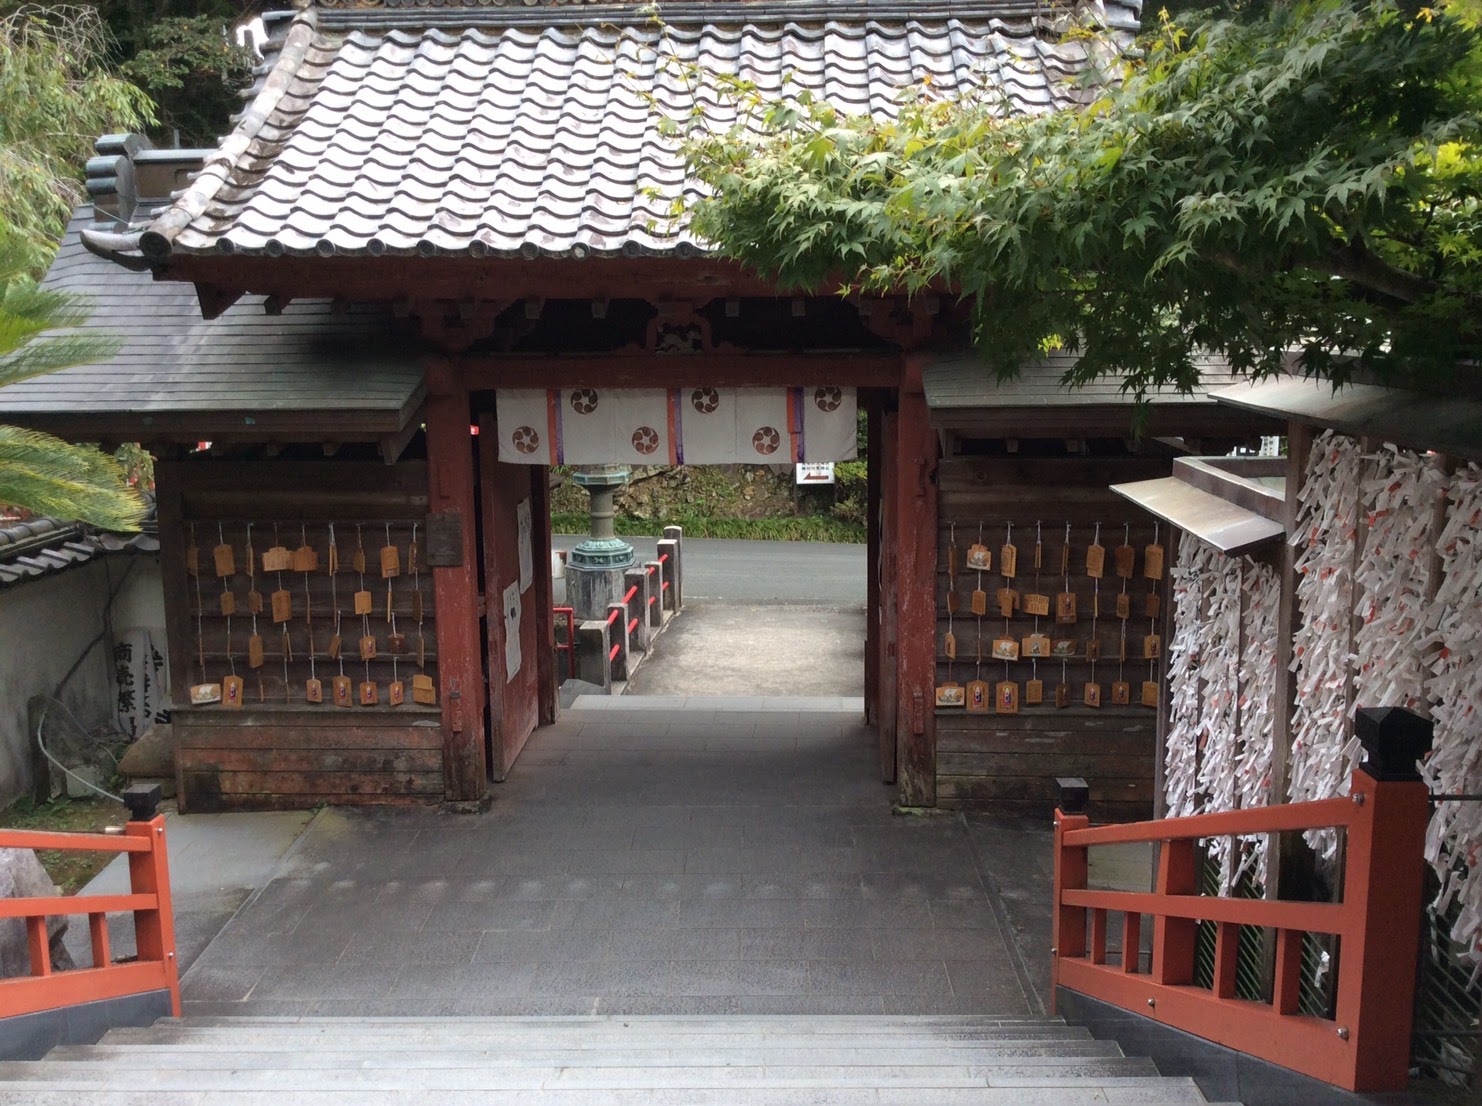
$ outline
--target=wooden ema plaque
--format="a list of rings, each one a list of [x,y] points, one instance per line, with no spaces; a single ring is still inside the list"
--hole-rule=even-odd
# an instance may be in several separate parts
[[[314,548],[306,544],[293,551],[291,565],[292,571],[308,573],[317,572],[319,565],[319,555]]]
[[[1116,595],[1115,608],[1116,617],[1120,619],[1125,620],[1129,618],[1131,609],[1130,597],[1124,592]]]
[[[980,586],[973,590],[970,599],[970,610],[974,615],[981,616],[987,613],[987,595],[985,590]]]
[[[1085,574],[1092,579],[1101,579],[1104,575],[1106,548],[1098,544],[1093,544],[1087,548],[1086,555]]]
[[[388,686],[388,705],[393,706],[399,706],[403,704],[405,700],[405,683],[400,680],[393,680]]]
[[[1055,708],[1060,709],[1068,707],[1070,702],[1070,689],[1068,685],[1062,683],[1056,686],[1055,693]]]
[[[360,659],[364,661],[375,659],[377,655],[377,642],[374,635],[364,635],[359,640],[359,653]]]
[[[998,714],[1017,714],[1019,710],[1019,691],[1017,683],[1012,681],[1002,681],[997,684],[995,694],[995,707]]]
[[[1154,681],[1144,681],[1141,686],[1141,705],[1156,709],[1159,704],[1160,685]]]
[[[380,551],[379,559],[381,576],[385,579],[389,579],[399,576],[401,572],[399,550],[393,545],[386,545]]]
[[[374,681],[364,681],[359,684],[359,705],[364,706],[376,706],[379,702],[379,687]]]
[[[1017,548],[1012,544],[1006,544],[1001,547],[1000,556],[1000,574],[1008,579],[1016,577],[1017,559]]]
[[[282,623],[290,621],[293,616],[292,596],[290,592],[284,589],[273,591],[270,598],[271,615],[273,623]]]
[[[199,548],[196,544],[192,543],[187,547],[185,559],[187,573],[193,577],[199,574],[200,553]]]
[[[1144,612],[1146,617],[1150,619],[1154,619],[1158,617],[1161,609],[1161,603],[1160,596],[1155,592],[1148,594],[1145,599]]]
[[[966,706],[967,712],[977,714],[989,712],[991,691],[987,681],[976,679],[968,683],[966,691],[967,697]]]
[[[1144,659],[1155,659],[1159,657],[1161,652],[1161,636],[1153,633],[1144,637],[1143,644],[1143,655]]]
[[[1102,693],[1100,683],[1088,682],[1084,686],[1083,702],[1087,707],[1098,708],[1102,705],[1101,699]]]
[[[1165,552],[1163,547],[1158,544],[1150,544],[1144,550],[1144,576],[1149,579],[1162,579],[1164,572],[1164,562]]]
[[[1124,579],[1130,578],[1134,575],[1135,563],[1135,550],[1130,544],[1124,544],[1114,549],[1114,569],[1117,576]]]
[[[223,591],[220,595],[219,601],[220,607],[220,611],[223,616],[230,616],[236,613],[236,606],[235,597],[233,593],[229,591]]]
[[[306,681],[305,690],[305,697],[307,702],[317,704],[322,703],[323,699],[323,690],[322,681],[316,678],[311,678]]]
[[[1032,634],[1023,638],[1021,644],[1021,655],[1026,658],[1050,658],[1052,646],[1051,639],[1045,634]]]
[[[1044,682],[1036,678],[1025,682],[1023,700],[1026,705],[1041,705],[1044,698]]]
[[[1099,660],[1101,656],[1101,643],[1099,638],[1092,637],[1087,640],[1086,645],[1085,656],[1088,661],[1092,661]]]
[[[965,706],[966,696],[964,687],[954,681],[949,681],[935,688],[935,705],[940,708],[961,708]]]
[[[957,655],[957,644],[955,635],[950,629],[944,634],[943,645],[944,654],[950,659],[956,659]]]
[[[262,593],[254,587],[247,592],[246,597],[246,608],[248,613],[254,615],[263,613],[264,609],[264,599]]]
[[[260,668],[264,662],[264,646],[262,637],[255,633],[248,637],[248,668]]]
[[[425,705],[436,705],[436,690],[432,677],[424,674],[413,675],[412,682],[412,698],[414,703]]]
[[[353,705],[353,686],[350,677],[342,675],[333,678],[332,683],[333,702],[336,707],[348,708]]]
[[[1111,688],[1111,702],[1115,705],[1128,705],[1130,701],[1130,686],[1128,682],[1119,680],[1112,683]]]
[[[980,571],[990,571],[992,564],[992,555],[990,550],[985,546],[979,543],[975,543],[969,547],[966,557],[966,567],[971,570]]]
[[[230,577],[236,573],[233,548],[228,544],[221,544],[214,547],[213,552],[213,559],[216,575],[220,578]]]
[[[1062,592],[1056,596],[1056,623],[1061,624],[1071,624],[1077,621],[1076,596],[1071,592]]]
[[[228,709],[241,709],[244,701],[244,681],[240,676],[230,675],[223,679],[221,685],[221,705]]]
[[[1023,601],[1023,609],[1025,614],[1040,617],[1050,615],[1050,601],[1049,596],[1035,593],[1025,594]]]
[[[338,632],[330,638],[327,648],[326,653],[330,660],[338,660],[340,656],[342,647],[342,637]]]
[[[999,588],[996,595],[1000,614],[1005,619],[1012,618],[1019,605],[1020,597],[1016,590],[1009,588]]]
[[[374,599],[371,592],[367,590],[354,592],[353,601],[353,610],[355,615],[368,615],[372,613],[374,608]]]
[[[286,547],[280,545],[269,548],[262,554],[262,567],[264,572],[275,572],[291,570],[292,564],[292,555]]]
[[[992,643],[992,656],[994,660],[1009,661],[1015,661],[1019,659],[1020,642],[1013,638],[1003,637],[994,639]]]

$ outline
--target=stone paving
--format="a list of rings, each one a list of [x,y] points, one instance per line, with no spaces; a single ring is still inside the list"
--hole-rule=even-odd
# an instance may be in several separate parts
[[[188,1013],[373,1015],[663,1013],[1033,1013],[1041,1008],[1025,995],[1023,959],[1005,936],[966,821],[955,815],[899,816],[891,812],[892,789],[878,781],[875,737],[854,712],[797,709],[797,702],[757,700],[757,710],[711,710],[692,699],[678,709],[576,709],[534,736],[486,815],[444,815],[424,810],[322,810],[264,887],[247,902],[185,975],[185,1008]]]

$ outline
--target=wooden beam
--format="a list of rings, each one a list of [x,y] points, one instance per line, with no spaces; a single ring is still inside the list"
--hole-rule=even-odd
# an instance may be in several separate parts
[[[453,804],[481,804],[487,796],[487,765],[485,749],[485,695],[481,656],[478,577],[479,553],[476,542],[475,473],[469,429],[471,414],[468,395],[447,361],[439,359],[428,366],[429,396],[425,410],[428,435],[429,513],[455,517],[461,526],[461,564],[432,568],[437,617],[436,624],[444,746],[445,799]]]
[[[896,486],[895,542],[898,556],[895,586],[898,642],[897,763],[900,803],[911,807],[936,805],[935,687],[937,523],[937,443],[922,390],[909,388],[909,382],[900,394],[897,418],[897,450],[894,473],[886,475]]]
[[[503,388],[640,387],[683,387],[703,384],[716,387],[779,387],[828,385],[893,388],[900,384],[900,359],[898,353],[813,354],[733,354],[709,353],[685,358],[650,354],[588,357],[508,357],[464,356],[457,361],[469,391]]]

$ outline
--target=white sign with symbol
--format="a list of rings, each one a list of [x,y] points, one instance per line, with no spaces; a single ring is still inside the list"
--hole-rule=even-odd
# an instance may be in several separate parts
[[[796,485],[803,485],[816,484],[825,485],[831,485],[835,483],[834,462],[804,462],[796,464]]]

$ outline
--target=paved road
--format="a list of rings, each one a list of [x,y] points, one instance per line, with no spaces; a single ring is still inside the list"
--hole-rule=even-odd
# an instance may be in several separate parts
[[[713,602],[815,606],[845,609],[862,608],[866,601],[866,546],[859,544],[688,538],[684,541],[685,602]],[[629,537],[641,561],[655,559],[655,538]],[[556,549],[567,549],[583,540],[581,536],[555,535],[552,542]],[[563,585],[557,580],[558,600]]]

